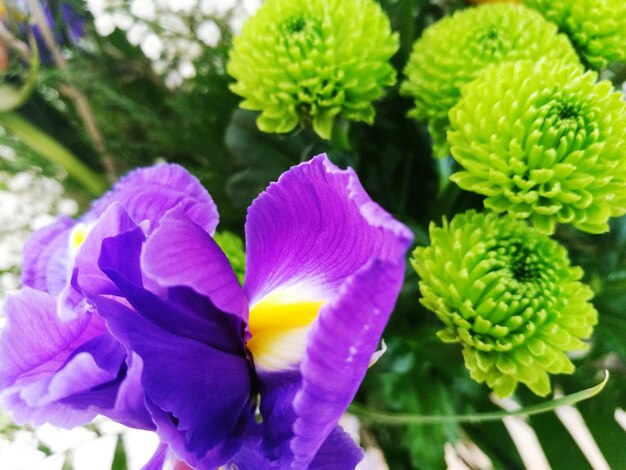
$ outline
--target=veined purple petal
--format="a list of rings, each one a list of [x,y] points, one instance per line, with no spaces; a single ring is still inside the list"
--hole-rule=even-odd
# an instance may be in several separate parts
[[[371,200],[364,190],[352,169],[342,170],[331,163],[324,154],[293,168],[284,174],[253,202],[249,209],[246,224],[246,271],[245,288],[252,306],[272,291],[294,285],[305,286],[315,295],[322,295],[327,300],[337,293],[342,283],[370,259],[395,260],[403,256],[412,239],[412,233]]]
[[[76,222],[69,217],[61,217],[55,222],[33,233],[24,246],[22,270],[22,284],[55,295],[59,293],[67,282],[70,268],[68,236]]]
[[[217,209],[210,195],[197,179],[181,166],[174,164],[164,164],[156,166],[134,170],[119,181],[110,192],[106,194],[94,203],[91,209],[82,219],[86,221],[94,220],[101,216],[112,203],[117,202],[123,206],[133,221],[139,223],[145,220],[151,221],[147,230],[148,235],[157,228],[160,220],[168,211],[175,207],[181,207],[182,211],[192,220],[209,233],[213,234],[219,220]]]
[[[114,202],[107,208],[92,228],[84,228],[84,241],[73,242],[71,233],[66,243],[69,248],[76,250],[73,262],[73,270],[71,279],[59,295],[58,302],[59,316],[64,319],[76,318],[82,310],[88,310],[89,306],[85,304],[85,290],[94,291],[96,288],[100,290],[113,287],[111,283],[98,267],[98,260],[103,240],[106,238],[132,231],[137,229],[137,225],[130,217],[120,203]],[[144,237],[140,231],[138,243],[142,244]],[[75,243],[75,247],[70,246]]]
[[[261,410],[264,420],[263,447],[268,456],[283,468],[305,468],[313,462],[357,391],[394,305],[404,277],[404,259],[412,238],[411,232],[371,200],[364,191],[353,170],[339,170],[322,155],[290,170],[257,199],[249,209],[246,225],[247,249],[247,272],[245,286],[251,305],[249,326],[252,337],[248,344],[254,358],[261,389]]]
[[[160,226],[149,239],[143,252],[141,261],[142,271],[162,287],[186,286],[209,299],[221,311],[231,313],[247,321],[247,301],[227,258],[219,247],[204,230],[179,209],[174,209],[163,218]]]
[[[96,300],[97,307],[113,334],[131,351],[141,357],[143,363],[142,382],[147,398],[147,404],[161,441],[170,445],[178,457],[194,466],[200,461],[202,468],[214,468],[227,462],[239,448],[246,421],[254,418],[251,403],[251,388],[249,366],[245,357],[227,353],[195,340],[175,335],[159,327],[138,313],[116,301],[103,297]]]
[[[293,427],[295,436],[290,445],[294,458],[294,468],[303,468],[314,458],[323,440],[332,430],[353,399],[366,372],[394,306],[404,278],[404,261],[393,263],[375,260],[367,264],[344,285],[337,300],[322,308],[317,322],[313,324],[305,356],[300,366],[302,385],[294,398],[294,410],[297,416]]]
[[[325,440],[330,434],[354,397],[363,379],[394,305],[404,277],[404,264],[401,260],[396,264],[375,260],[368,263],[343,285],[337,298],[320,309],[319,315],[309,331],[305,354],[298,371],[268,373],[260,370],[259,376],[261,383],[261,412],[264,418],[264,448],[270,456],[289,468],[305,468],[316,458]]]
[[[242,338],[243,324],[240,318],[217,309],[209,299],[201,296],[189,287],[173,287],[167,290],[165,299],[127,280],[126,271],[133,273],[139,263],[139,249],[129,250],[123,235],[104,240],[99,266],[116,285],[123,298],[122,303],[112,296],[96,296],[92,299],[113,335],[119,339],[129,351],[139,356],[144,365],[141,380],[147,398],[146,402],[162,442],[169,444],[179,458],[199,468],[212,468],[226,463],[239,448],[247,422],[254,421],[251,378]],[[158,237],[162,230],[167,234],[167,217],[151,239]],[[201,228],[190,222],[204,236],[209,237]],[[123,252],[127,255],[124,261],[118,254]]]
[[[60,426],[70,426],[90,421],[98,411],[93,409],[78,409],[67,402],[77,394],[87,393],[95,387],[115,379],[123,360],[109,344],[95,344],[106,330],[103,322],[96,316],[84,316],[68,322],[62,322],[56,314],[55,300],[49,294],[26,287],[14,297],[9,297],[6,303],[7,323],[0,340],[0,387],[5,404],[14,414],[15,421],[30,422],[37,425],[47,422]],[[118,362],[116,371],[114,362]]]

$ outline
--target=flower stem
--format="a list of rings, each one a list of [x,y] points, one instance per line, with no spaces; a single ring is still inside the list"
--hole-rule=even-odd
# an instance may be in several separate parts
[[[358,405],[352,404],[347,410],[364,421],[390,425],[416,425],[446,423],[450,422],[463,423],[471,423],[497,421],[510,416],[527,416],[550,412],[560,406],[572,405],[590,398],[600,393],[608,382],[609,374],[607,369],[604,379],[598,384],[590,388],[538,404],[511,411],[498,411],[458,415],[421,415],[381,412],[367,409]]]
[[[105,171],[107,178],[112,184],[116,179],[116,167],[114,159],[108,152],[104,137],[97,124],[95,116],[85,95],[77,88],[70,84],[61,87],[60,91],[73,103],[78,115],[84,126],[85,130],[95,149],[99,153],[101,164]],[[28,0],[29,9],[31,13],[33,20],[40,30],[44,41],[52,56],[54,63],[59,69],[64,71],[68,69],[67,63],[47,21],[41,5],[38,0]]]

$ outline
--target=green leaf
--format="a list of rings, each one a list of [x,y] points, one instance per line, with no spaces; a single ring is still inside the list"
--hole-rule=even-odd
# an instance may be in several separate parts
[[[263,133],[258,130],[256,124],[256,113],[237,109],[233,115],[231,122],[227,130],[225,139],[227,148],[236,158],[238,163],[242,169],[229,178],[226,184],[228,193],[236,203],[245,207],[272,181],[276,181],[279,176],[290,167],[304,158],[309,156],[307,150],[307,144],[302,134],[288,137]]]
[[[64,168],[72,178],[81,183],[85,189],[98,196],[106,190],[107,185],[103,179],[98,175],[94,173],[66,148],[57,141],[37,128],[15,113],[8,113],[6,114],[0,114],[0,126],[5,128],[8,132],[16,136],[24,143],[42,156],[54,163]]]
[[[128,470],[128,465],[126,453],[123,442],[122,435],[118,436],[114,454],[113,461],[111,466],[111,470]]]

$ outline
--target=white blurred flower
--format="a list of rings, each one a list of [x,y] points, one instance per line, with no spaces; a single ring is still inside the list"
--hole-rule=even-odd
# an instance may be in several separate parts
[[[98,33],[102,36],[107,36],[111,34],[115,31],[116,27],[115,21],[113,16],[108,14],[102,14],[104,15],[97,16],[94,21],[94,25]]]
[[[19,271],[21,266],[23,245],[33,231],[51,223],[60,215],[72,216],[78,212],[78,204],[73,200],[63,197],[63,186],[55,179],[43,176],[33,171],[27,171],[14,174],[0,171],[0,309],[6,294],[15,290],[19,285]]]
[[[136,17],[147,20],[153,20],[156,15],[156,6],[153,0],[132,0],[130,4],[130,13]]]
[[[154,33],[149,33],[143,40],[140,46],[143,52],[147,57],[153,61],[159,59],[163,50],[163,43],[159,37]]]
[[[209,15],[224,16],[232,10],[236,8],[240,2],[236,0],[201,0],[199,5],[201,10],[204,14]]]
[[[187,78],[191,78],[195,76],[196,72],[194,65],[189,61],[183,61],[179,64],[178,69],[179,74],[180,73],[181,77],[187,79]]]
[[[260,0],[87,0],[87,4],[95,19],[95,26],[98,33],[103,36],[109,35],[117,29],[124,30],[130,43],[141,48],[142,52],[152,61],[152,67],[155,73],[163,76],[167,86],[175,88],[184,84],[186,79],[194,77],[197,73],[194,63],[202,54],[203,49],[215,47],[223,40],[226,29],[237,34],[249,16],[253,14],[261,4]],[[220,69],[224,66],[217,64]]]
[[[146,38],[150,31],[149,27],[143,23],[135,23],[127,32],[127,39],[132,45],[137,46],[143,42]]]
[[[209,19],[199,24],[196,30],[196,33],[199,39],[205,44],[211,47],[215,47],[219,43],[221,36],[221,32],[217,24],[213,20]]]

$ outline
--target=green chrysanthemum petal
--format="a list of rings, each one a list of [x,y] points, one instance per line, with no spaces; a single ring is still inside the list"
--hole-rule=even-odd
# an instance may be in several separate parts
[[[618,0],[524,0],[525,4],[541,12],[545,17],[554,22],[567,34],[585,62],[595,69],[599,69],[611,62],[626,61],[626,1]]]
[[[298,125],[312,125],[316,133],[324,138],[330,138],[335,118],[340,115],[349,120],[373,123],[375,113],[372,103],[383,96],[384,87],[395,84],[396,73],[388,61],[398,48],[398,35],[391,32],[389,21],[378,4],[372,0],[267,0],[244,27],[241,35],[235,38],[227,69],[229,74],[238,81],[231,86],[232,91],[244,98],[240,107],[261,112],[257,122],[260,129],[266,132],[282,133],[291,131]]]
[[[537,12],[522,5],[508,4],[490,4],[463,10],[443,19],[426,29],[421,38],[416,41],[404,72],[407,78],[401,88],[401,92],[415,99],[415,107],[408,115],[428,123],[436,157],[447,156],[446,132],[448,127],[448,111],[458,102],[462,85],[472,81],[485,66],[502,62],[545,57],[557,58],[574,63],[579,62],[575,51],[566,36],[558,34],[556,25],[548,21]]]
[[[597,320],[597,313],[590,301],[593,291],[581,281],[582,269],[571,266],[565,248],[553,240],[529,227],[526,223],[507,216],[502,217],[492,213],[484,214],[469,211],[456,216],[450,223],[444,219],[442,228],[430,224],[431,247],[417,247],[413,254],[412,263],[420,278],[421,303],[436,314],[445,326],[438,334],[443,341],[462,343],[465,362],[473,379],[488,384],[500,398],[512,394],[518,383],[523,383],[536,394],[544,396],[550,392],[549,374],[570,374],[575,369],[565,352],[587,348],[582,340],[589,337]]]
[[[557,223],[571,224],[581,230],[592,233],[608,232],[608,218],[626,214],[626,104],[608,81],[597,83],[597,75],[593,72],[583,73],[577,65],[545,60],[537,62],[523,61],[488,67],[475,81],[463,88],[462,98],[449,114],[451,124],[448,139],[452,155],[464,169],[450,178],[462,188],[486,196],[484,206],[497,214],[507,212],[516,218],[528,219],[543,233],[552,233]]]

